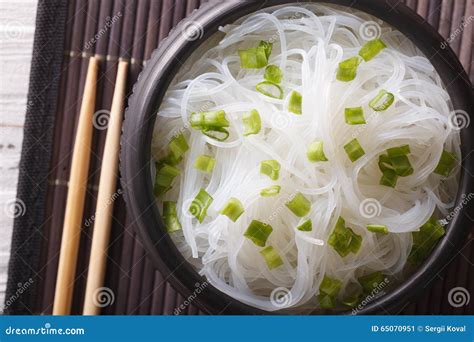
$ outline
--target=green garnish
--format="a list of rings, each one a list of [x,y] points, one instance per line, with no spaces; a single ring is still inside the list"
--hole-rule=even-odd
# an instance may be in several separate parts
[[[226,118],[226,114],[224,110],[217,110],[219,111],[199,112],[195,112],[191,113],[190,122],[191,127],[197,130],[201,130],[205,135],[210,137],[219,141],[223,141],[227,139],[230,133],[224,128],[230,126],[229,122]]]
[[[334,308],[336,303],[335,299],[339,292],[342,286],[342,282],[337,279],[331,278],[325,275],[320,285],[319,289],[319,293],[317,297],[321,308],[329,309],[330,308]]]
[[[268,247],[263,248],[259,253],[263,256],[268,267],[271,270],[280,266],[283,265],[283,261],[277,251],[271,246],[266,246]]]
[[[369,294],[375,289],[385,282],[385,275],[384,275],[379,271],[372,273],[358,278],[358,281],[361,285],[364,291],[364,293],[368,293]]]
[[[396,184],[397,184],[398,176],[396,172],[394,170],[390,169],[385,169],[387,170],[382,171],[382,176],[379,183],[381,185],[389,186],[390,187],[395,188]]]
[[[298,230],[303,231],[312,231],[312,223],[311,219],[308,219],[303,222],[303,223],[298,226],[297,227]]]
[[[356,137],[354,139],[350,141],[346,144],[345,143],[344,148],[349,158],[353,163],[365,154],[365,152]]]
[[[306,216],[309,212],[311,208],[311,203],[301,192],[297,192],[293,198],[285,204],[296,216],[301,217]]]
[[[267,188],[261,190],[260,195],[263,197],[271,197],[275,196],[279,194],[281,189],[281,186],[278,185],[274,185]]]
[[[387,47],[386,46],[385,44],[381,39],[377,38],[366,42],[359,51],[359,56],[361,56],[366,62],[371,60],[373,58],[382,50]]]
[[[157,171],[155,179],[154,192],[155,196],[159,196],[165,193],[171,189],[171,185],[175,177],[180,174],[180,170],[173,166],[166,164],[162,164]]]
[[[407,156],[411,151],[409,145],[402,145],[404,146],[395,147],[387,149],[387,154],[383,154],[379,156],[378,166],[382,173],[382,176],[380,180],[380,184],[394,188],[397,183],[398,177],[405,177],[411,175],[414,171],[409,160]]]
[[[362,241],[362,237],[354,232],[352,229],[345,226],[345,220],[340,216],[332,233],[330,235],[328,239],[328,244],[332,246],[337,253],[342,257],[346,256],[350,253],[357,253],[361,246]]]
[[[264,77],[265,80],[273,83],[278,84],[280,83],[283,76],[283,74],[281,70],[278,66],[274,65],[268,65],[265,70]]]
[[[157,162],[157,169],[161,168],[162,164],[167,164],[173,166],[179,164],[182,160],[185,153],[189,148],[189,147],[183,133],[180,133],[173,137],[168,145],[169,151],[168,155]]]
[[[372,99],[369,103],[369,107],[373,109],[373,110],[377,112],[384,111],[390,107],[393,103],[395,98],[393,94],[383,89],[379,91],[379,92],[374,99]],[[381,102],[382,98],[384,100]]]
[[[352,125],[365,124],[366,122],[363,111],[362,107],[354,107],[352,108],[345,108],[344,115],[345,113],[345,122],[350,125]]]
[[[250,239],[256,246],[264,247],[269,236],[273,230],[270,225],[257,220],[252,220],[252,221],[245,232],[244,236]]]
[[[279,85],[272,82],[266,81],[265,81],[258,83],[256,86],[256,90],[262,94],[269,97],[278,99],[282,99],[283,97],[283,90]]]
[[[388,228],[387,226],[383,225],[382,225],[371,224],[367,225],[367,230],[371,232],[378,233],[387,234],[389,233]]]
[[[242,68],[252,68],[256,69],[264,67],[268,64],[268,60],[271,53],[272,47],[272,43],[261,41],[257,47],[238,51]]]
[[[201,155],[196,158],[194,165],[195,168],[205,173],[211,173],[213,170],[216,162],[215,158],[212,157],[207,155]]]
[[[361,60],[358,56],[354,56],[354,57],[349,58],[339,63],[339,66],[337,72],[336,79],[340,81],[346,82],[351,81],[356,77],[358,65],[360,64]]]
[[[260,167],[260,173],[263,174],[267,175],[269,177],[273,180],[277,180],[279,176],[280,166],[280,164],[275,160],[265,160],[261,162]]]
[[[244,208],[242,203],[237,199],[232,197],[228,201],[221,210],[220,214],[227,216],[228,218],[234,222],[236,222],[239,217],[244,213]]]
[[[313,162],[324,161],[328,161],[327,157],[325,155],[323,148],[323,141],[317,140],[319,141],[315,141],[309,145],[307,152],[307,157],[309,161]]]
[[[290,96],[288,104],[288,111],[298,115],[302,115],[302,95],[298,92],[294,90],[290,93]]]
[[[202,188],[201,188],[196,196],[193,200],[188,210],[192,215],[198,219],[200,223],[202,223],[207,214],[207,210],[213,201],[213,198]]]
[[[259,113],[256,109],[253,109],[249,112],[244,113],[243,118],[244,131],[243,135],[246,136],[259,133],[261,129],[261,119]]]
[[[434,173],[441,175],[445,177],[448,177],[456,165],[456,156],[454,153],[443,150],[439,161],[434,171]]]
[[[446,233],[443,227],[435,218],[431,217],[426,223],[421,226],[419,231],[413,232],[412,231],[413,243],[412,249],[409,255],[408,260],[411,264],[416,265],[422,262],[429,254],[436,244],[439,239]]]
[[[163,220],[168,233],[171,233],[182,229],[182,227],[178,219],[177,215],[176,202],[172,201],[164,201],[163,204]]]
[[[205,135],[209,137],[218,141],[224,141],[228,138],[229,134],[229,132],[224,128],[215,128],[213,129],[203,129],[202,132]]]

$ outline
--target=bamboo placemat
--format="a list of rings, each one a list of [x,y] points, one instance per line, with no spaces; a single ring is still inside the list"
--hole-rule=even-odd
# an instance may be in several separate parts
[[[69,1],[64,33],[64,50],[53,136],[52,155],[48,176],[47,194],[45,200],[45,222],[42,226],[42,246],[40,259],[30,261],[36,277],[35,295],[15,310],[15,303],[10,309],[12,313],[28,311],[32,313],[51,314],[52,306],[71,157],[72,147],[88,61],[87,57],[94,54],[101,59],[96,111],[110,110],[114,86],[116,69],[119,58],[128,60],[130,64],[128,88],[129,94],[144,64],[158,44],[181,19],[201,5],[201,0],[126,0]],[[186,300],[173,290],[159,272],[155,271],[134,231],[132,219],[127,215],[122,196],[118,196],[114,201],[114,213],[105,284],[113,299],[102,310],[102,314],[175,314],[175,308]],[[414,302],[407,304],[400,313],[405,314],[465,314],[474,312],[474,298],[469,305],[456,308],[448,303],[448,292],[455,287],[464,287],[474,296],[474,256],[473,227],[465,227],[471,231],[468,239],[452,260],[447,260],[446,267],[431,281],[427,283],[421,296]],[[445,37],[459,57],[472,81],[474,77],[472,46],[473,8],[472,0],[405,0],[406,4],[421,15]],[[77,271],[72,313],[80,315],[83,303],[89,251],[92,237],[93,219],[100,170],[101,152],[105,141],[106,129],[95,129],[90,169],[90,182],[88,187]],[[202,314],[192,304],[179,314]]]

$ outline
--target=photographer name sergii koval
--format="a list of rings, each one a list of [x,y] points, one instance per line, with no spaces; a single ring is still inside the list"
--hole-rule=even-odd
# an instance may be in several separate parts
[[[427,325],[424,327],[424,331],[427,332],[441,333],[448,332],[466,332],[466,327],[465,325],[461,326],[445,325],[439,326],[429,326]]]

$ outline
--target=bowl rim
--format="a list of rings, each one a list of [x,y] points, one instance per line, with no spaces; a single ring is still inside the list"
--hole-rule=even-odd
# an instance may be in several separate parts
[[[301,1],[279,0],[260,2],[256,0],[243,1],[232,0],[206,4],[181,21],[153,53],[140,75],[129,100],[122,131],[120,161],[121,182],[127,207],[132,217],[132,222],[153,264],[170,284],[186,298],[192,296],[200,288],[199,295],[192,300],[202,311],[213,314],[287,314],[279,311],[268,312],[240,302],[208,284],[183,257],[166,232],[153,196],[150,166],[152,133],[156,117],[156,110],[181,63],[222,25],[234,22],[241,17],[264,8],[282,5],[302,5],[309,3],[340,5],[368,13],[387,23],[407,36],[430,60],[446,86],[454,107],[467,113],[471,119],[473,111],[473,90],[467,75],[457,57],[449,46],[441,47],[445,40],[425,20],[399,1],[357,0],[305,0]],[[446,227],[446,233],[423,264],[402,283],[388,293],[368,303],[356,314],[370,314],[385,313],[389,310],[399,310],[408,299],[426,287],[443,268],[446,260],[450,260],[454,250],[467,234],[467,226],[472,223],[472,203],[461,206],[462,196],[473,189],[474,163],[472,129],[469,125],[461,131],[462,170],[455,205],[459,208]],[[202,34],[195,40],[187,40],[182,33],[188,23],[198,24]],[[316,308],[310,314],[348,314],[352,311],[332,312]]]

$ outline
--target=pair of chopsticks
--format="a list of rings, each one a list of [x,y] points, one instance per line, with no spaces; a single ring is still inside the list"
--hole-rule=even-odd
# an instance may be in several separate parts
[[[85,195],[87,187],[93,129],[93,116],[95,109],[99,60],[91,56],[89,63],[73,152],[61,245],[53,310],[53,315],[70,315],[71,307],[83,214]],[[119,62],[103,155],[96,208],[93,235],[86,287],[86,291],[83,311],[83,315],[94,315],[99,313],[101,308],[97,306],[97,291],[103,285],[105,273],[107,250],[110,234],[113,205],[111,199],[116,191],[120,135],[122,122],[128,64],[125,60]]]

